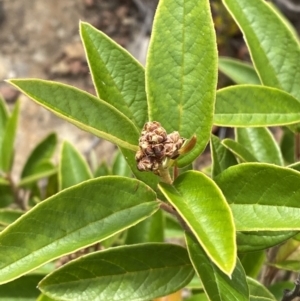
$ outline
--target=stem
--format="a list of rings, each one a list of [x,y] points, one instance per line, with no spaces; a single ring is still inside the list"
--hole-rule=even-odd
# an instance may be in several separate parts
[[[162,180],[162,182],[164,182],[168,184],[172,184],[173,182],[173,181],[170,175],[169,170],[169,169],[160,168],[159,170],[159,174]]]
[[[278,271],[278,269],[274,267],[270,266],[265,266],[264,270],[261,277],[261,281],[265,286],[269,286],[275,277]],[[268,250],[267,257],[268,262],[272,263],[274,262],[278,252],[280,246],[274,246]]]
[[[177,178],[179,174],[178,168],[175,164],[174,169],[173,176],[175,180]]]
[[[298,276],[296,280],[295,281],[295,288],[292,290],[285,290],[284,292],[283,299],[282,297],[281,301],[292,301],[294,298],[299,297],[300,297],[300,274],[298,274]]]
[[[14,197],[15,203],[23,210],[27,210],[26,206],[22,200],[19,195],[19,192],[17,186],[16,186],[12,177],[8,172],[5,177],[9,183],[12,193]]]
[[[179,214],[176,210],[175,208],[168,204],[162,201],[160,201],[160,208],[165,211],[171,214],[176,217],[179,222],[184,230],[188,232],[192,232],[187,224]]]

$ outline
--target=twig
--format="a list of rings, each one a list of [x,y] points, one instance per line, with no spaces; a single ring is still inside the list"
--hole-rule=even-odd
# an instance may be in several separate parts
[[[300,274],[298,274],[298,276],[294,283],[295,283],[295,288],[292,290],[288,290],[286,289],[283,294],[283,299],[282,297],[281,301],[292,301],[294,298],[299,297],[300,297]]]
[[[179,214],[176,210],[175,208],[168,204],[162,201],[160,201],[160,208],[165,211],[171,214],[176,217],[179,222],[184,230],[188,232],[191,232],[191,230],[187,224]]]
[[[170,175],[169,170],[170,169],[159,168],[159,174],[161,178],[162,182],[169,184],[172,184],[173,182],[173,181]]]
[[[15,202],[20,208],[21,209],[26,211],[27,210],[26,205],[20,197],[18,188],[15,183],[11,175],[12,174],[7,173],[5,176],[6,180],[9,182],[10,188],[14,197],[14,200]]]
[[[275,267],[271,266],[265,266],[265,267],[261,276],[261,281],[263,285],[268,286],[269,286],[275,277],[278,271],[279,270]],[[280,246],[274,246],[268,250],[267,257],[267,259],[269,263],[273,263],[275,260]]]

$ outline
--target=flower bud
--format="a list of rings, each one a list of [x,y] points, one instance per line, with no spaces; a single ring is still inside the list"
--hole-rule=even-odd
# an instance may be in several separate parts
[[[139,142],[139,150],[136,154],[135,158],[137,163],[137,168],[141,171],[152,171],[157,174],[159,174],[159,168],[163,165],[163,161],[167,158],[176,159],[179,155],[178,151],[181,147],[184,141],[184,139],[180,137],[179,133],[175,131],[168,135],[164,128],[163,128],[159,122],[154,121],[152,122],[148,122],[144,125]]]

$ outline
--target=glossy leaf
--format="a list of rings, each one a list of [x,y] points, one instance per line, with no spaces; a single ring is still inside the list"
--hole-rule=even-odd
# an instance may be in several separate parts
[[[106,162],[104,160],[98,167],[95,171],[94,173],[94,177],[106,176],[111,174],[111,172]]]
[[[281,243],[292,237],[298,233],[297,231],[255,231],[253,232],[237,232],[237,246],[239,252],[251,252],[255,251],[264,250]]]
[[[18,186],[22,186],[26,183],[35,181],[43,177],[53,174],[53,172],[56,172],[56,168],[54,166],[50,161],[56,148],[57,138],[56,134],[51,133],[37,145],[31,153],[26,162],[21,173],[21,180]]]
[[[57,142],[57,137],[55,133],[51,133],[43,140],[37,145],[30,155],[26,162],[24,166],[21,174],[21,178],[24,178],[33,174],[37,172],[34,171],[39,168],[37,167],[45,161],[51,159],[52,156],[55,150]]]
[[[300,260],[300,255],[299,251],[300,243],[298,240],[294,239],[290,239],[280,246],[280,248],[277,253],[276,256],[273,261],[275,263],[279,263],[283,261],[290,260]]]
[[[291,130],[286,127],[284,127],[283,130],[283,134],[280,142],[280,146],[283,157],[286,163],[291,164],[295,162],[295,135]]]
[[[291,281],[281,281],[277,282],[268,287],[269,291],[275,296],[276,300],[278,300],[282,299],[284,290],[290,290],[294,289],[295,286],[293,282]]]
[[[278,269],[289,271],[291,271],[297,273],[299,272],[300,268],[300,264],[299,260],[285,260],[287,261],[278,262],[280,263],[270,264],[270,265]]]
[[[237,161],[232,153],[225,147],[222,144],[219,138],[213,135],[211,135],[211,143],[212,163],[212,176],[213,178],[229,167],[237,164]]]
[[[280,125],[285,125],[299,122],[300,118],[300,104],[298,100],[291,95],[283,91],[273,88],[254,85],[238,85],[235,86],[224,88],[217,91],[215,112],[214,119],[214,124],[222,126],[233,127],[260,127]]]
[[[259,277],[258,276],[261,271],[262,266],[264,263],[266,259],[266,252],[263,250],[259,251],[251,252],[240,254],[239,253],[239,258],[240,260],[246,275],[253,278]]]
[[[285,231],[300,230],[300,219],[299,221],[300,207],[299,201],[300,195],[299,185],[300,177],[300,173],[291,169],[263,163],[246,163],[231,167],[226,170],[215,179],[216,183],[218,184],[231,208],[234,218],[237,231]]]
[[[287,24],[273,8],[264,1],[258,0],[223,0],[228,9],[235,19],[243,32],[245,40],[249,48],[253,63],[263,84],[281,89],[287,91],[297,99],[300,100],[300,88],[298,84],[300,81],[300,70],[299,66],[300,48],[296,37]],[[280,104],[274,101],[274,107]]]
[[[256,280],[249,277],[247,277],[247,282],[249,287],[250,295],[250,301],[276,301],[275,297],[272,294],[268,289]]]
[[[22,179],[18,184],[18,186],[23,187],[27,187],[29,186],[32,190],[33,185],[40,179],[50,177],[56,174],[57,174],[57,168],[52,162],[48,161],[44,161],[39,164],[35,170],[36,173]]]
[[[297,171],[300,171],[300,162],[299,161],[293,164],[288,165],[287,167],[293,169]]]
[[[278,145],[270,131],[266,128],[236,128],[236,138],[237,142],[244,146],[259,162],[272,163],[278,165],[283,165],[283,160],[280,149]]]
[[[122,176],[129,177],[132,175],[131,170],[126,160],[121,152],[119,151],[115,157],[114,160],[112,168],[112,174],[114,175],[118,175]]]
[[[0,183],[0,208],[2,208],[6,207],[11,204],[14,200],[15,196],[14,195],[11,187],[9,183],[5,181],[1,182]]]
[[[19,210],[11,209],[5,208],[7,209],[0,209],[0,224],[6,226],[10,224],[16,220],[24,214],[24,212]]]
[[[9,119],[8,119],[2,141],[2,145],[0,145],[0,171],[9,172],[11,168],[13,162],[14,152],[14,146],[17,127],[19,116],[20,106],[20,102],[17,102]]]
[[[230,139],[227,138],[222,141],[222,144],[234,154],[242,161],[247,162],[256,162],[258,161],[249,150],[239,143],[234,140]]]
[[[10,115],[4,99],[3,99],[0,94],[0,146],[5,131],[6,125]]]
[[[137,146],[139,133],[130,119],[109,104],[97,98],[92,95],[73,87],[58,83],[48,81],[31,79],[17,79],[8,81],[37,103],[51,111],[55,114],[82,129],[116,144],[135,151],[139,148]]]
[[[159,2],[155,17],[148,54],[146,68],[146,86],[149,109],[149,118],[153,121],[159,121],[168,132],[179,131],[180,135],[188,139],[196,134],[197,144],[191,152],[179,160],[179,166],[188,165],[203,151],[209,140],[212,124],[217,76],[217,53],[214,30],[208,0],[198,1],[183,1],[163,0]]]
[[[219,57],[219,70],[227,76],[234,82],[238,84],[247,84],[260,85],[260,80],[254,68],[249,63],[241,61],[236,59],[224,57]]]
[[[39,296],[40,292],[37,288],[37,284],[41,281],[44,276],[44,275],[33,274],[31,275],[27,275],[20,278],[9,283],[0,286],[0,300],[5,301],[36,301],[37,297]]]
[[[47,296],[43,294],[42,293],[36,301],[58,301],[56,298],[56,300]]]
[[[150,172],[142,172],[137,169],[137,164],[135,158],[135,153],[129,150],[124,148],[120,148],[120,152],[121,151],[129,166],[132,172],[136,178],[145,183],[149,186],[155,191],[157,190],[157,185],[159,181],[160,178],[156,175]]]
[[[187,171],[174,180],[173,186],[163,183],[159,183],[159,188],[171,204],[181,216],[193,233],[211,260],[225,273],[230,275],[234,269],[236,257],[235,230],[230,210],[223,195],[217,186],[210,178],[199,172],[193,171]]]
[[[0,235],[0,252],[1,256],[0,267],[0,283],[8,282],[54,259],[105,239],[127,228],[136,224],[154,213],[158,208],[159,204],[155,201],[156,195],[148,186],[134,179],[109,176],[87,181],[65,190],[40,203],[3,231]]]
[[[45,198],[47,198],[55,194],[59,191],[58,175],[56,172],[54,175],[50,176],[47,180],[47,184],[45,192]]]
[[[190,257],[193,265],[197,273],[201,280],[206,294],[210,301],[249,301],[249,294],[248,287],[246,281],[246,276],[242,266],[239,261],[238,261],[234,270],[230,278],[225,274],[218,269],[211,261],[208,257],[203,249],[194,237],[190,234],[186,234],[186,240]]]
[[[125,244],[133,244],[151,242],[163,242],[164,240],[164,217],[163,212],[160,210],[148,218],[136,225],[127,230],[127,234]]]
[[[62,145],[59,168],[59,186],[60,190],[67,188],[92,178],[92,174],[86,161],[73,145],[66,141]]]
[[[102,99],[109,103],[125,115],[131,120],[141,129],[147,120],[147,105],[145,89],[145,80],[144,69],[140,63],[128,52],[103,33],[83,21],[80,25],[80,30],[81,36],[86,53],[89,66],[98,96]]]
[[[126,246],[112,248],[85,256],[62,267],[43,279],[39,286],[43,293],[55,298],[73,301],[79,300],[84,301],[105,301],[109,300],[122,301],[149,300],[161,296],[167,295],[174,292],[188,284],[194,275],[194,271],[189,259],[186,249],[177,245],[163,244],[142,244],[138,245]]]
[[[165,218],[165,236],[167,241],[169,240],[167,239],[172,239],[176,238],[177,239],[181,239],[183,236],[183,231],[184,231],[182,227],[179,223],[177,219],[171,215],[166,215]]]

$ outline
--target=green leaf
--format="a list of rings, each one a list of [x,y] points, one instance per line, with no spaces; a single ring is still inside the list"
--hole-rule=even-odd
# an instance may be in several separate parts
[[[234,82],[238,84],[247,84],[260,85],[260,80],[254,68],[249,63],[245,62],[235,59],[224,57],[219,57],[219,70],[227,76]]]
[[[95,179],[97,177],[110,175],[111,173],[107,164],[105,161],[103,161],[96,170],[94,174]]]
[[[157,190],[157,186],[160,178],[158,176],[151,172],[142,172],[137,169],[137,164],[135,158],[135,153],[129,150],[124,148],[119,148],[122,153],[128,164],[131,169],[132,172],[136,178],[150,186],[155,192]]]
[[[37,145],[30,155],[26,162],[24,166],[21,174],[21,178],[24,178],[31,175],[36,173],[36,170],[40,170],[39,169],[40,164],[42,164],[47,160],[51,159],[55,150],[57,142],[57,137],[55,133],[51,133],[43,140]]]
[[[148,218],[136,225],[127,230],[127,235],[125,244],[131,244],[151,242],[163,242],[164,240],[164,219],[163,212],[160,210]]]
[[[208,0],[199,1],[171,0],[163,0],[159,2],[155,17],[148,54],[146,68],[146,87],[148,99],[150,121],[160,121],[167,132],[178,131],[182,137],[189,139],[196,134],[197,142],[193,150],[188,154],[179,159],[179,166],[188,165],[203,151],[209,140],[212,124],[217,78],[217,53],[215,35]]]
[[[269,287],[268,288],[271,293],[275,296],[275,300],[282,300],[280,299],[284,296],[283,295],[284,290],[293,290],[295,286],[293,282],[289,281],[281,281],[273,284]]]
[[[289,165],[286,167],[293,169],[297,171],[300,171],[300,162],[299,161],[297,162]]]
[[[242,266],[239,261],[238,261],[234,270],[230,278],[225,274],[220,271],[211,261],[207,256],[203,249],[194,237],[190,234],[186,234],[186,240],[190,257],[193,265],[197,273],[201,280],[206,294],[209,300],[214,301],[249,301],[249,294],[248,287],[246,281],[246,276]]]
[[[249,277],[247,277],[247,282],[249,287],[250,295],[250,301],[276,301],[275,297],[272,294],[268,289],[256,280]]]
[[[271,163],[278,165],[283,165],[283,160],[280,149],[278,145],[270,131],[266,128],[236,128],[236,138],[237,142],[244,146],[248,150],[249,150],[254,157],[260,162]]]
[[[38,180],[39,180],[43,178],[49,177],[54,175],[57,174],[57,169],[53,164],[52,162],[48,161],[42,161],[37,167],[36,165],[35,173],[22,179],[18,184],[19,187],[30,187],[31,190],[33,186]]]
[[[56,300],[47,296],[43,294],[42,293],[36,301],[60,301],[56,299]]]
[[[24,212],[19,210],[11,209],[0,209],[0,224],[6,226],[10,224],[16,220],[24,214]]]
[[[71,143],[64,141],[62,148],[59,167],[59,189],[62,190],[92,178],[92,174],[87,163],[83,157]]]
[[[41,275],[34,274],[30,275],[27,275],[20,278],[9,283],[0,286],[0,300],[3,301],[36,301],[36,299],[39,295],[40,293],[38,289],[37,288],[37,284],[41,281],[44,276],[45,275]]]
[[[288,239],[284,244],[280,246],[280,248],[277,253],[276,256],[273,261],[275,263],[279,263],[286,260],[296,260],[300,259],[299,252],[300,243],[298,240],[294,239]]]
[[[239,143],[234,140],[230,139],[227,138],[222,141],[222,144],[228,149],[242,161],[247,162],[255,162],[259,161],[249,152],[249,150]]]
[[[215,112],[214,119],[214,124],[222,126],[233,127],[259,127],[281,125],[285,125],[299,122],[300,112],[300,104],[298,100],[291,95],[283,91],[274,88],[252,85],[238,85],[236,86],[228,87],[217,91]]]
[[[245,40],[249,48],[253,63],[263,84],[269,86],[278,88],[284,90],[292,95],[300,101],[300,88],[298,84],[300,81],[300,71],[299,64],[300,50],[297,38],[286,23],[274,9],[264,1],[258,0],[223,0],[228,9],[235,19],[243,32]],[[280,104],[274,101],[274,107]]]
[[[215,179],[216,183],[218,184],[231,208],[234,218],[237,231],[283,231],[300,230],[300,222],[299,218],[300,210],[300,205],[299,201],[300,195],[299,185],[300,177],[300,173],[291,169],[263,163],[246,163],[231,167],[226,170]]]
[[[227,148],[223,146],[219,138],[213,135],[211,135],[211,143],[212,163],[212,178],[216,177],[219,174],[229,167],[237,164],[237,161],[234,156]]]
[[[169,241],[169,239],[174,239],[174,238],[178,239],[182,239],[183,235],[184,235],[184,231],[182,227],[179,223],[177,219],[171,215],[166,215],[165,218],[165,232],[166,240]]]
[[[234,269],[236,257],[235,230],[231,213],[224,197],[219,189],[216,185],[210,178],[199,172],[195,171],[188,171],[179,176],[174,182],[173,186],[163,183],[159,183],[159,188],[171,204],[181,216],[193,233],[211,260],[225,273],[230,275]]]
[[[58,83],[48,81],[31,79],[8,80],[9,82],[33,100],[62,118],[82,129],[130,150],[137,151],[138,149],[137,143],[138,143],[139,132],[130,119],[120,112],[115,108],[102,100],[97,98],[92,95],[73,87]]]
[[[153,243],[112,248],[85,256],[62,267],[43,279],[38,287],[46,294],[54,298],[73,301],[79,300],[84,301],[105,301],[109,300],[120,301],[137,301],[148,300],[175,292],[189,283],[194,275],[194,271],[185,248],[175,245]]]
[[[295,162],[295,135],[289,128],[285,127],[283,127],[283,134],[280,142],[280,146],[283,158],[289,164],[291,164]]]
[[[28,158],[25,164],[21,173],[21,180],[19,186],[23,186],[23,182],[26,183],[30,178],[34,178],[39,179],[46,175],[52,174],[56,170],[53,165],[50,161],[56,148],[57,142],[57,137],[55,133],[51,133],[43,140],[39,143],[31,153]]]
[[[2,184],[0,181],[0,208],[3,208],[8,206],[13,202],[15,197],[14,196],[12,188],[8,182],[3,181]]]
[[[9,118],[9,111],[6,105],[5,101],[0,94],[0,145],[1,143],[1,138],[3,137],[5,130],[7,122]]]
[[[131,120],[133,120],[136,126],[141,129],[147,120],[147,105],[145,89],[145,80],[144,69],[140,63],[127,51],[114,42],[113,40],[87,23],[81,22],[80,27],[80,31],[88,62],[91,72],[96,91],[99,97],[109,103],[125,115]]]
[[[131,170],[126,160],[123,155],[120,151],[118,151],[116,156],[115,156],[112,168],[112,174],[114,175],[118,175],[122,176],[129,177],[132,175]]]
[[[64,190],[40,203],[3,231],[0,235],[0,252],[1,256],[0,269],[0,283],[4,283],[12,280],[54,259],[105,239],[134,225],[151,215],[158,209],[159,203],[155,200],[157,195],[147,186],[138,180],[126,178],[109,176],[90,180]]]
[[[15,139],[17,128],[18,121],[20,108],[20,102],[17,102],[9,119],[8,119],[2,141],[2,145],[0,145],[0,171],[9,172],[12,166],[14,154],[14,147]]]
[[[266,259],[266,252],[263,250],[259,251],[251,252],[240,254],[239,257],[240,261],[247,276],[254,278],[258,277],[258,276],[261,271],[262,266],[264,263]]]
[[[299,273],[300,268],[300,264],[299,260],[288,260],[273,264],[268,264],[278,269],[289,271],[296,272],[294,273]]]
[[[58,174],[56,173],[49,177],[48,177],[47,181],[47,185],[45,191],[45,195],[44,199],[49,197],[53,195],[58,192],[58,184],[59,186],[58,179]]]
[[[186,299],[183,300],[187,301],[209,301],[209,300],[205,294],[203,293],[199,294],[196,294]]]
[[[238,252],[251,252],[255,251],[264,250],[281,243],[294,236],[299,232],[295,231],[255,231],[253,232],[237,232],[237,242]]]

